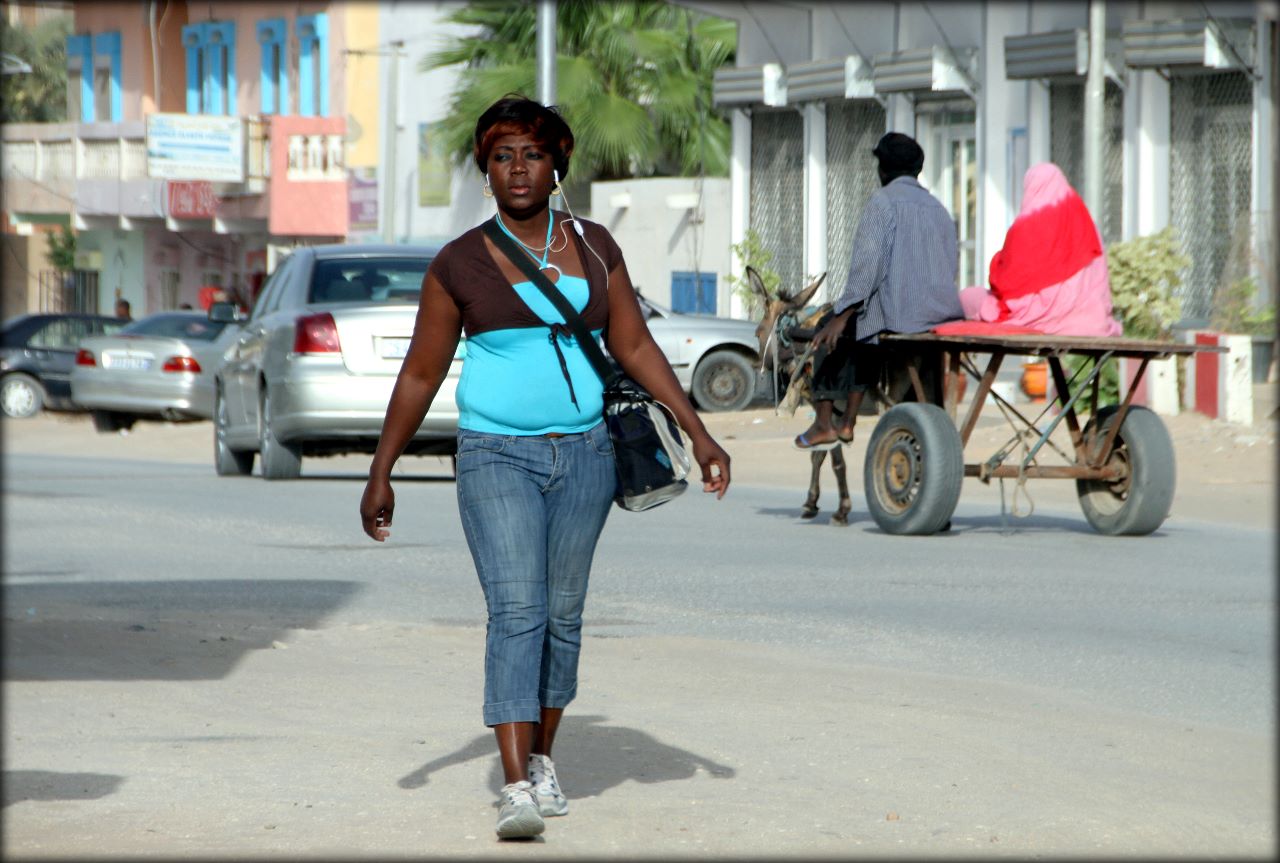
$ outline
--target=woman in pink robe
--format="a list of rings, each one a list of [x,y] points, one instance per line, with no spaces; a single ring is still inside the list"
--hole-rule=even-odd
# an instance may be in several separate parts
[[[1021,209],[1006,236],[1005,246],[992,258],[989,275],[990,292],[976,285],[960,291],[966,319],[1032,329],[1049,334],[1085,336],[1116,336],[1122,332],[1122,326],[1113,316],[1107,265],[1101,237],[1085,205],[1056,165],[1044,162],[1027,170]]]

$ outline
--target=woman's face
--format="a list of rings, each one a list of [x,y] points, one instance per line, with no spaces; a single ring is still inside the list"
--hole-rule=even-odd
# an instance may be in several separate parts
[[[489,181],[497,203],[505,210],[517,211],[535,210],[546,205],[554,184],[553,173],[553,161],[550,153],[529,134],[507,134],[496,139],[488,157],[488,169]]]

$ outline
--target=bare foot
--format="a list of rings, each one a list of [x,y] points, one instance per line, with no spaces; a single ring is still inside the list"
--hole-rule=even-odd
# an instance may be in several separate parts
[[[821,427],[816,424],[811,426],[795,438],[794,444],[797,449],[823,449],[839,442],[834,427]]]

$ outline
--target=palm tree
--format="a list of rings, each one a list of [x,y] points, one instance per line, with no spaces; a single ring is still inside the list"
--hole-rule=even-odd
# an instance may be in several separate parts
[[[0,76],[0,122],[50,122],[66,120],[67,64],[65,42],[72,29],[72,15],[66,14],[47,19],[32,29],[11,25],[6,21],[0,21],[0,51],[29,66],[29,70]]]
[[[594,0],[559,0],[557,11],[557,105],[575,132],[573,171],[577,184],[592,179],[620,179],[635,176],[687,174],[728,175],[730,127],[710,106],[713,70],[732,60],[736,45],[735,23],[648,0],[601,2]],[[441,132],[453,159],[460,164],[470,162],[475,120],[491,103],[512,92],[532,95],[535,89],[536,31],[534,3],[513,4],[506,0],[475,0],[448,17],[452,22],[481,28],[476,35],[458,37],[420,62],[420,72],[465,62],[466,67]]]

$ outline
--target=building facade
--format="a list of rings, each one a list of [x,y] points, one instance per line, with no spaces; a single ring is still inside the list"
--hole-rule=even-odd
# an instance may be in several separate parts
[[[1022,174],[1033,164],[1053,160],[1083,194],[1083,128],[1089,4],[1084,2],[822,3],[746,2],[740,5],[678,0],[683,5],[739,21],[738,65],[717,75],[716,101],[733,119],[732,238],[738,243],[749,228],[759,233],[786,285],[799,286],[808,274],[828,271],[828,296],[839,293],[847,276],[853,231],[865,201],[879,185],[870,149],[885,130],[916,136],[927,153],[922,181],[953,213],[960,241],[959,287],[986,283],[987,269],[1020,205]],[[1277,4],[1273,2],[1112,2],[1107,2],[1102,206],[1094,216],[1107,242],[1147,235],[1171,224],[1192,261],[1180,289],[1185,326],[1201,325],[1209,318],[1218,286],[1247,274],[1258,277],[1261,302],[1274,302],[1276,288]]]
[[[110,313],[117,299],[129,300],[135,316],[199,302],[201,287],[216,286],[247,303],[279,251],[300,243],[341,240],[348,234],[349,207],[347,34],[376,26],[376,7],[322,2],[153,2],[75,3],[73,35],[67,39],[68,119],[65,123],[13,124],[3,129],[4,231],[42,244],[41,233],[62,224],[77,233],[76,289],[44,272],[28,272],[24,302],[28,310],[70,309]]]

